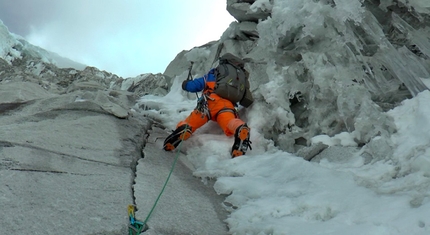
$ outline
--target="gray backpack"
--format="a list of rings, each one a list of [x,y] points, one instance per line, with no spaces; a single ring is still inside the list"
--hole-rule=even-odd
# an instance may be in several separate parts
[[[250,86],[248,78],[249,76],[248,72],[244,68],[244,61],[241,59],[229,53],[227,53],[220,57],[218,66],[216,69],[216,84],[214,92],[221,97],[229,100],[234,104],[238,102],[245,107],[249,107],[254,101],[251,91],[249,90]]]

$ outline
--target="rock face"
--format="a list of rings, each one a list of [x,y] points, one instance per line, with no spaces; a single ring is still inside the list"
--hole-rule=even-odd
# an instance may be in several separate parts
[[[142,168],[152,169],[150,162],[141,160],[150,151],[162,151],[160,146],[148,146],[145,153],[141,151],[146,145],[152,122],[135,111],[136,100],[146,94],[163,95],[167,94],[169,78],[161,74],[143,74],[134,78],[124,79],[108,72],[92,67],[87,67],[82,70],[57,67],[47,52],[11,35],[0,22],[0,96],[0,206],[2,210],[0,217],[0,234],[124,234],[128,234],[127,204],[136,204],[136,197],[142,204],[155,202],[147,200],[147,193],[156,196],[160,189],[148,191],[151,187],[139,188],[138,196],[134,190],[136,176],[140,175],[139,181],[154,182],[154,179],[165,180],[158,176],[156,171],[150,175],[145,172],[137,172]],[[226,218],[225,211],[215,203],[222,203],[223,198],[194,178],[188,168],[182,165],[181,172],[183,180],[177,185],[182,190],[190,192],[198,188],[207,192],[203,195],[188,198],[190,212],[203,208],[196,201],[206,202],[206,212],[212,213],[203,219],[194,214],[199,222],[203,222],[225,234],[226,228],[222,220]],[[150,224],[150,231],[156,233],[160,230],[167,229],[173,234],[183,232],[204,231],[208,229],[197,223],[190,223],[187,217],[188,227],[178,230],[174,222],[167,226]],[[166,209],[181,211],[181,205],[174,204]],[[176,222],[180,224],[185,224],[180,217]],[[160,156],[151,156],[156,159]]]
[[[172,77],[183,73],[190,61],[195,61],[194,75],[202,75],[213,65],[214,58],[225,52],[229,52],[250,60],[246,67],[250,73],[251,88],[259,110],[268,115],[264,120],[259,120],[260,132],[282,149],[293,152],[310,145],[312,136],[323,134],[333,136],[342,132],[354,133],[356,145],[361,146],[366,144],[375,136],[390,136],[395,130],[393,122],[383,113],[405,99],[414,96],[421,91],[428,89],[426,85],[430,77],[430,50],[429,9],[407,1],[352,1],[345,4],[341,1],[251,1],[227,0],[227,9],[237,20],[224,33],[220,41],[182,52],[171,62],[166,71]],[[272,76],[284,77],[284,83],[276,85]],[[245,115],[252,117],[252,106]],[[272,9],[285,9],[273,14]]]
[[[140,150],[144,143],[144,135],[149,123],[139,119],[119,119],[107,111],[102,110],[100,106],[89,102],[74,102],[74,97],[66,96],[55,96],[45,93],[44,98],[1,106],[0,129],[0,191],[2,196],[0,202],[2,209],[0,231],[4,234],[29,233],[38,234],[55,234],[59,231],[76,234],[124,234],[126,225],[125,218],[126,213],[124,206],[133,202],[133,192],[131,188],[136,162],[142,156]],[[26,86],[20,92],[36,88],[33,86]]]
[[[42,49],[31,50],[22,42],[9,37],[11,48],[3,48],[3,57],[0,61],[0,203],[2,210],[0,217],[0,234],[55,234],[61,231],[72,234],[126,234],[126,205],[133,203],[133,194],[132,187],[137,161],[143,156],[141,151],[145,142],[145,134],[151,122],[131,115],[130,111],[138,95],[118,88],[124,80],[115,75],[89,67],[81,71],[69,68],[63,69],[58,68],[45,58]],[[140,85],[135,85],[133,90],[138,90]],[[3,31],[0,35],[8,35]]]
[[[247,21],[256,22],[256,23],[260,20],[265,19],[270,16],[271,12],[270,11],[270,4],[266,4],[268,8],[252,8],[253,3],[257,2],[254,0],[227,0],[227,10],[237,21],[242,22]]]

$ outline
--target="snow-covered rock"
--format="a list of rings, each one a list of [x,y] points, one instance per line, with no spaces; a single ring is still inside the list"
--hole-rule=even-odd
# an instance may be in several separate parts
[[[229,11],[239,22],[233,22],[223,35],[220,41],[181,52],[171,63],[166,71],[172,77],[185,73],[190,61],[200,62],[200,67],[194,67],[194,76],[201,75],[216,64],[214,60],[219,54],[229,52],[250,60],[246,67],[250,73],[251,88],[257,101],[254,105],[264,109],[267,115],[264,120],[252,120],[253,107],[247,110],[248,122],[283,149],[294,152],[303,147],[311,145],[311,137],[325,133],[331,137],[344,131],[356,134],[356,145],[365,145],[374,136],[390,136],[395,130],[391,119],[384,112],[427,88],[426,84],[430,78],[430,36],[428,7],[417,3],[386,1],[380,3],[369,1],[318,1],[309,0],[277,1],[246,1],[228,0],[227,4]],[[420,10],[413,10],[421,5]]]
[[[246,21],[257,22],[262,19],[266,19],[269,15],[270,16],[272,4],[267,0],[227,0],[227,10],[237,21],[241,22]]]

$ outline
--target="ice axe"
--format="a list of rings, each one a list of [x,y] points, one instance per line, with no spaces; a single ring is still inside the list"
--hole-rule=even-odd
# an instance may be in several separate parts
[[[193,80],[192,75],[191,73],[194,62],[192,61],[191,60],[191,64],[189,68],[189,72],[186,80]]]
[[[190,64],[188,75],[186,81],[190,81],[193,80],[192,73],[192,68],[194,63],[195,62],[191,61],[191,66]],[[195,95],[196,94],[197,99],[199,99],[199,97],[196,91]]]

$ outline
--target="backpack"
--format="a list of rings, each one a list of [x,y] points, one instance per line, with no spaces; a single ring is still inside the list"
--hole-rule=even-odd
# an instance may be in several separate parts
[[[229,100],[234,104],[238,102],[244,107],[248,107],[252,104],[254,100],[251,93],[250,89],[249,79],[248,81],[249,74],[244,68],[244,64],[245,62],[241,59],[229,53],[227,53],[219,58],[219,64],[216,69],[216,83],[214,93],[225,99]]]

